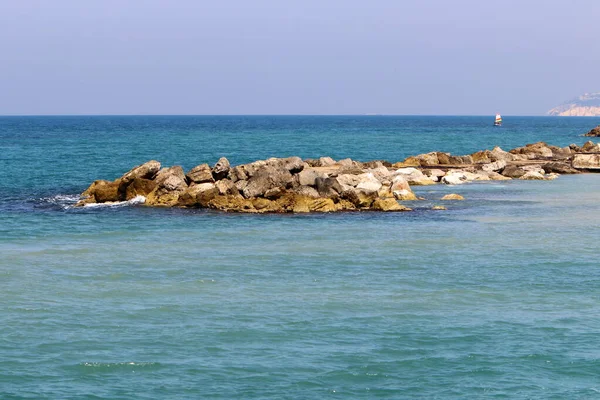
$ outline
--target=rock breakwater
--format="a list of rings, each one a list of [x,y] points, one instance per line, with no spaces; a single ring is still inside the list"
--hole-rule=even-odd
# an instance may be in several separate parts
[[[411,211],[402,201],[418,200],[410,186],[441,184],[457,185],[472,181],[507,180],[511,179],[542,180],[555,179],[558,175],[600,170],[600,146],[589,141],[580,147],[576,145],[561,148],[540,142],[507,151],[497,147],[468,155],[456,156],[448,153],[434,152],[409,157],[400,162],[377,161],[361,162],[349,159],[336,161],[328,157],[303,160],[299,157],[272,158],[232,167],[224,156],[212,167],[206,163],[195,166],[186,173],[181,166],[164,167],[157,161],[152,160],[135,167],[114,181],[95,180],[82,194],[77,206],[100,203],[127,201],[143,196],[145,206],[204,208],[233,212],[256,213],[298,213],[372,210],[377,211]]]

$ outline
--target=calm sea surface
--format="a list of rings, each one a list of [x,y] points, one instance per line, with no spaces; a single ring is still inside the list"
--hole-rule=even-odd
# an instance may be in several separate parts
[[[600,399],[600,264],[597,257],[600,238],[600,175],[563,176],[552,182],[488,182],[457,186],[415,187],[415,192],[428,200],[409,203],[414,213],[349,213],[326,215],[230,215],[199,210],[151,209],[138,206],[72,209],[73,200],[96,178],[115,179],[133,166],[151,159],[188,168],[226,156],[234,165],[274,156],[401,160],[407,156],[435,150],[464,154],[500,145],[504,150],[542,140],[560,146],[585,143],[580,135],[600,123],[595,118],[505,117],[505,127],[492,128],[492,117],[391,117],[377,116],[309,117],[0,117],[0,399],[314,399],[421,398]],[[448,211],[429,210],[446,193],[461,193],[467,201],[446,204]]]

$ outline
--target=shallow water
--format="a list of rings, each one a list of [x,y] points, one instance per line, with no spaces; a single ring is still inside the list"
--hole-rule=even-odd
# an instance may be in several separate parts
[[[405,202],[416,210],[411,213],[347,213],[327,215],[231,215],[199,210],[148,209],[140,206],[75,209],[68,207],[92,179],[116,177],[137,163],[152,159],[191,166],[226,155],[236,163],[277,155],[332,156],[396,161],[407,155],[440,149],[462,154],[504,143],[506,149],[541,140],[557,145],[582,144],[591,119],[521,118],[518,127],[506,129],[506,138],[487,126],[487,118],[465,117],[180,117],[0,118],[1,153],[0,198],[0,398],[126,399],[183,398],[594,398],[599,396],[600,353],[596,345],[600,322],[600,272],[597,261],[600,175],[563,176],[553,182],[511,181],[414,188],[426,201]],[[441,196],[454,192],[467,197],[464,202],[440,202]],[[446,204],[448,211],[429,210],[435,204]]]

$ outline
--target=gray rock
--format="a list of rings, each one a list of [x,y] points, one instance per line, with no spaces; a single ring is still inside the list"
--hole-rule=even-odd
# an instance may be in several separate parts
[[[319,192],[313,187],[309,186],[299,186],[295,191],[297,194],[307,196],[313,198],[319,198],[320,196]]]
[[[525,174],[526,172],[523,168],[513,165],[507,165],[501,172],[502,175],[506,177],[513,178],[519,178]]]
[[[239,166],[237,166],[229,169],[228,178],[235,183],[235,182],[243,180],[244,181],[248,179],[249,177],[243,165]]]
[[[164,189],[168,191],[184,190],[187,188],[187,184],[185,180],[185,175],[183,170],[181,166],[172,166],[174,167],[165,168],[161,169],[156,175],[154,180],[157,185],[158,189]]]
[[[286,169],[277,169],[271,166],[265,166],[260,169],[248,180],[248,184],[242,190],[244,197],[249,198],[262,196],[270,189],[277,187],[285,188],[291,186],[293,177],[291,173]]]
[[[366,208],[370,207],[373,202],[378,198],[378,193],[375,191],[368,191],[370,190],[352,188],[348,190],[344,190],[340,197],[352,203],[355,207],[360,208]]]
[[[327,177],[323,178],[320,177],[315,180],[315,185],[316,189],[320,196],[324,197],[333,198],[338,197],[343,191],[342,187],[336,178]]]
[[[494,171],[498,171],[504,169],[506,165],[506,161],[503,159],[499,159],[499,160],[486,164],[481,165],[481,169],[484,171],[490,171],[488,172]]]
[[[207,207],[209,201],[213,199],[219,192],[219,191],[214,183],[202,183],[198,184],[193,184],[189,187],[182,193],[179,196],[177,204],[178,206],[187,207],[192,207],[196,206]]]
[[[299,185],[306,186],[315,186],[316,182],[315,184],[317,178],[324,178],[325,176],[324,174],[320,173],[313,169],[306,169],[304,170],[303,170],[297,174],[298,180]]]
[[[239,193],[239,191],[236,186],[234,182],[228,179],[221,179],[216,182],[215,185],[218,190],[220,195],[235,195]]]
[[[370,169],[368,169],[367,172],[372,174],[375,178],[376,179],[381,182],[385,180],[391,180],[393,174],[388,168],[384,166],[379,166],[381,167]]]
[[[572,167],[570,163],[558,161],[554,162],[551,162],[543,165],[542,167],[545,173],[549,173],[570,174],[576,174],[580,172],[576,169]]]
[[[597,144],[592,142],[593,141],[588,141],[580,148],[581,152],[588,153],[593,153],[600,152],[600,145]]]
[[[400,175],[404,176],[410,185],[430,185],[436,183],[432,179],[426,176],[419,170],[415,168],[409,167],[407,168],[401,168],[395,171],[394,176]]]
[[[145,179],[153,179],[158,172],[161,168],[161,163],[154,160],[152,160],[140,165],[133,168],[121,177],[121,181],[131,181],[136,178]]]
[[[335,160],[330,157],[320,157],[318,161],[319,161],[318,166],[322,166],[321,167],[334,165],[336,163]]]
[[[209,165],[207,163],[198,165],[193,168],[185,175],[190,182],[197,183],[209,183],[214,182],[213,174]]]
[[[230,164],[227,158],[223,157],[221,157],[215,164],[212,169],[212,173],[214,180],[218,181],[227,177],[230,170]]]
[[[584,154],[578,153],[580,154],[574,154],[572,164],[573,168],[587,170],[596,170],[600,169],[600,154]]]
[[[505,151],[499,147],[497,146],[493,148],[493,149],[489,154],[490,159],[495,162],[498,161],[512,161],[516,159],[515,155]]]

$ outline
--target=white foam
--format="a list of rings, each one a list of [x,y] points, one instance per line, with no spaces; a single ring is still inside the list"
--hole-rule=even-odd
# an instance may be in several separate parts
[[[113,207],[120,207],[136,205],[145,203],[146,199],[144,196],[139,195],[127,201],[115,202],[93,203],[83,205],[86,208],[90,208]]]
[[[39,198],[39,201],[52,204],[57,205],[65,209],[71,208],[80,198],[80,195],[64,194],[61,194],[50,197]]]

